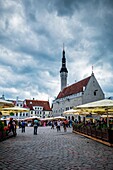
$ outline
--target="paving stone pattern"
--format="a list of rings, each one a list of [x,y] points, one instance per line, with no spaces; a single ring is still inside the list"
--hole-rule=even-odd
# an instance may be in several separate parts
[[[97,142],[82,136],[72,133],[72,129],[68,128],[67,132],[64,132],[61,128],[61,132],[57,132],[57,130],[56,129],[52,129],[49,127],[39,127],[38,129],[38,133],[37,135],[33,135],[33,127],[26,127],[26,131],[25,133],[21,133],[21,129],[17,129],[17,136],[12,138],[10,138],[4,141],[0,142],[0,170],[113,170],[113,148],[110,147]]]

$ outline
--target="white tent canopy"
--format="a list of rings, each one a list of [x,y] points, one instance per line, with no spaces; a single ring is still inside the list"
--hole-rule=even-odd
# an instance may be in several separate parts
[[[16,106],[14,107],[10,107],[4,108],[1,110],[5,111],[16,112],[29,112],[29,110],[30,109],[26,108]]]
[[[65,120],[66,118],[62,116],[57,116],[52,118],[54,119],[52,120]]]
[[[101,115],[102,118],[107,118],[107,115]],[[113,118],[113,115],[108,115],[109,118]]]
[[[71,110],[64,111],[63,114],[66,115],[64,114],[70,115],[68,114],[73,115],[84,115],[82,116],[90,114],[88,113],[90,112],[83,111],[80,109],[69,109]]]
[[[63,114],[74,114],[79,112],[79,110],[69,109],[71,110],[64,111]]]
[[[113,100],[108,99],[105,99],[101,100],[85,104],[77,106],[76,109],[79,109],[87,111],[95,112],[101,114],[106,114],[107,116],[107,125],[109,128],[109,120],[108,116],[109,112],[111,114],[113,114]]]
[[[36,118],[41,121],[46,121],[59,120],[65,120],[66,118],[62,116],[54,117],[45,118],[41,118],[36,116],[34,116],[30,117],[24,118],[24,120],[32,120]]]
[[[40,117],[36,116],[30,116],[32,117],[28,117],[24,118],[25,121],[29,121],[35,119],[41,120],[40,119]]]
[[[0,100],[0,107],[4,107],[8,106],[7,107],[11,106],[15,106],[14,105],[12,102],[1,99]]]
[[[100,100],[98,101],[92,102],[85,104],[77,106],[76,108],[80,109],[93,108],[113,108],[113,100],[107,99],[102,99],[104,100]]]
[[[48,117],[50,118],[40,118],[41,121],[51,121],[55,118],[52,117]]]

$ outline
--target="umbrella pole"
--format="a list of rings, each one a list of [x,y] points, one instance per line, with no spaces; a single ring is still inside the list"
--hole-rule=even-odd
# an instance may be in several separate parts
[[[108,109],[106,109],[107,117],[107,126],[109,129],[109,120],[108,113]]]
[[[19,111],[18,113],[18,123],[19,121]]]

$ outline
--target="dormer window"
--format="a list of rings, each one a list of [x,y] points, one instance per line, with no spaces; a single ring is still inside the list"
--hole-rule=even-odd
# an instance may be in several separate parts
[[[83,93],[85,90],[85,86],[83,86]]]

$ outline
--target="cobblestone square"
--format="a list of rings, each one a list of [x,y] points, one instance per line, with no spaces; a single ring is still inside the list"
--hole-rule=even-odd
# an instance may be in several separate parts
[[[68,128],[66,133],[64,132],[62,127],[61,132],[57,132],[57,130],[55,129],[51,129],[51,127],[39,127],[38,129],[38,133],[37,135],[33,135],[33,127],[26,127],[26,131],[25,133],[21,133],[21,129],[17,129],[17,136],[4,141],[0,142],[0,170],[36,170],[113,170],[113,148],[107,146],[92,140],[76,134],[72,133],[72,128]]]

